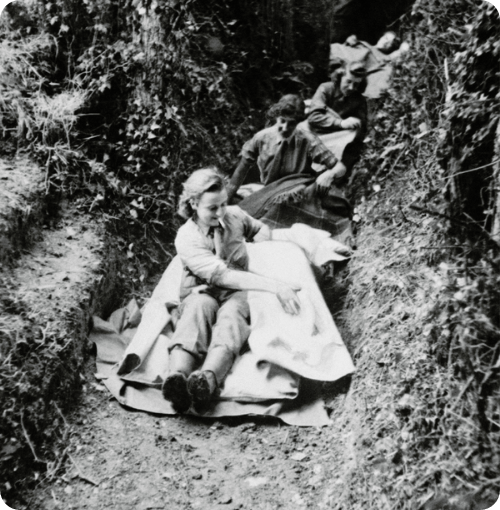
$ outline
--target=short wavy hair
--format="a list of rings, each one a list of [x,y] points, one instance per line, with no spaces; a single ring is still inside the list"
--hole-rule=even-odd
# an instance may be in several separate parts
[[[359,85],[357,91],[361,94],[366,90],[367,84],[367,74],[365,65],[361,62],[344,62],[341,66],[333,71],[331,75],[331,80],[335,85],[336,89],[340,86],[340,82],[343,76],[347,75],[351,75],[359,80]]]
[[[279,117],[287,117],[294,118],[298,123],[306,118],[304,101],[297,95],[293,94],[288,94],[281,97],[282,98],[267,111],[267,116],[270,121],[274,121]]]
[[[390,53],[396,50],[400,47],[401,43],[401,39],[400,38],[396,32],[392,30],[386,30],[379,39],[386,35],[387,34],[392,34],[394,38],[391,46],[387,53]]]
[[[194,171],[183,184],[183,190],[179,200],[178,213],[183,219],[188,219],[193,217],[194,211],[191,205],[191,201],[199,201],[202,195],[207,192],[215,192],[225,190],[226,182],[226,177],[215,167],[209,167]]]

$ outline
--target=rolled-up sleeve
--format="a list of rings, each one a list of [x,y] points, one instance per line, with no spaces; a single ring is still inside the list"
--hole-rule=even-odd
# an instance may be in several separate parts
[[[299,133],[298,131],[296,137],[300,139],[300,145],[304,151],[306,151],[311,162],[323,165],[328,169],[332,168],[337,164],[338,160],[336,156],[328,149],[319,137],[312,133],[302,129]],[[317,171],[314,167],[312,171]],[[323,167],[320,171],[324,171]]]
[[[247,240],[251,241],[260,230],[264,224],[260,221],[252,217],[240,208],[238,207],[235,211],[238,216],[240,217],[242,222],[244,226],[244,236]]]
[[[332,84],[330,83],[323,83],[318,88],[312,99],[308,119],[309,124],[313,130],[340,129],[342,120],[342,117],[329,106],[329,99],[333,93]]]
[[[259,133],[256,133],[251,139],[244,143],[241,152],[241,157],[242,157],[250,161],[256,161],[259,155]]]
[[[203,240],[200,236],[190,235],[190,231],[179,231],[175,241],[175,246],[178,254],[184,266],[195,275],[210,285],[216,285],[220,277],[228,270],[228,266],[221,258],[216,255],[204,244]]]
[[[310,153],[312,161],[319,164],[324,165],[329,169],[333,168],[337,164],[338,160],[336,156],[329,150],[319,138],[315,137],[315,139],[310,141]]]
[[[328,104],[328,89],[329,83],[324,83],[319,85],[311,101],[310,111],[317,109],[326,108]]]

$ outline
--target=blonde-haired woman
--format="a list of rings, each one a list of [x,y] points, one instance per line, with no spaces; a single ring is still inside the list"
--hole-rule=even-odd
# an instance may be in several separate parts
[[[193,403],[195,410],[202,410],[211,400],[220,386],[249,335],[249,310],[246,291],[255,290],[275,293],[286,313],[297,314],[301,308],[296,292],[301,289],[280,281],[250,273],[248,269],[248,258],[245,241],[270,239],[270,230],[261,222],[254,219],[236,206],[227,206],[227,194],[224,177],[214,168],[206,168],[194,172],[185,182],[179,206],[179,214],[188,221],[179,229],[175,242],[176,249],[183,265],[181,292],[180,317],[169,345],[170,357],[169,375],[163,383],[162,390],[164,398],[170,401],[177,412],[186,412]]]

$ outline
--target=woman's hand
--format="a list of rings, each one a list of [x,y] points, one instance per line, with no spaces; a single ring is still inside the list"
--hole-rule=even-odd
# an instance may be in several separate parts
[[[320,174],[316,180],[316,184],[321,194],[326,194],[330,188],[335,178],[336,174],[335,169],[330,169]]]
[[[404,41],[400,46],[398,51],[402,54],[408,52],[410,49],[410,44],[406,41]]]
[[[300,301],[297,295],[297,291],[302,290],[297,286],[292,286],[285,284],[279,284],[277,293],[276,294],[279,301],[285,312],[291,315],[298,315],[300,312]]]
[[[360,128],[362,124],[360,119],[355,117],[349,117],[347,118],[342,120],[340,124],[341,129],[351,130],[358,129]]]

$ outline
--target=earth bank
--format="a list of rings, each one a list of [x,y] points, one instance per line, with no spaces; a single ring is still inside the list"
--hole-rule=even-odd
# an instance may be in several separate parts
[[[52,31],[68,57],[69,36],[77,31],[73,13],[84,16],[92,30],[78,42],[93,45],[79,54],[86,66],[85,86],[95,94],[85,113],[120,111],[120,120],[104,115],[105,134],[85,152],[74,134],[78,108],[60,117],[61,97],[47,79],[41,86],[25,87],[11,104],[9,132],[17,132],[43,163],[33,181],[64,189],[70,202],[54,217],[54,202],[38,204],[47,189],[38,187],[11,215],[2,234],[11,248],[0,256],[9,263],[2,269],[1,334],[2,361],[1,488],[14,508],[138,506],[168,505],[164,491],[181,509],[202,500],[212,505],[272,508],[269,503],[287,508],[380,509],[452,508],[479,510],[491,506],[498,496],[500,472],[498,345],[500,323],[498,281],[498,169],[499,14],[489,3],[466,0],[418,0],[404,23],[413,51],[396,67],[392,90],[379,110],[352,191],[358,226],[358,252],[349,265],[349,290],[345,307],[334,311],[359,368],[349,389],[331,389],[332,424],[320,432],[249,420],[210,423],[129,413],[108,400],[84,363],[90,350],[85,341],[91,313],[106,315],[124,296],[145,295],[140,282],[148,279],[147,268],[163,268],[170,255],[158,226],[165,222],[170,233],[176,230],[172,215],[178,184],[191,169],[210,160],[225,169],[247,135],[256,128],[244,106],[234,107],[234,89],[224,66],[209,52],[199,50],[207,28],[229,45],[242,25],[232,24],[234,12],[217,5],[220,21],[212,24],[211,3],[179,3],[159,13],[177,29],[156,39],[175,50],[141,55],[132,43],[114,40],[108,14],[91,1],[68,13],[55,1],[51,6]],[[166,95],[147,94],[147,86],[163,91],[163,81],[132,90],[123,86],[123,77],[153,75],[157,64],[172,72]],[[274,92],[295,91],[304,83],[307,66],[281,67]],[[120,27],[136,34],[141,7]],[[78,126],[85,139],[94,137],[96,125],[89,121]],[[71,89],[69,105],[80,105],[81,90]],[[40,116],[31,118],[32,105],[50,105]],[[104,231],[101,219],[114,215],[116,223]],[[26,490],[26,476],[35,478],[33,493]],[[55,103],[40,101],[39,90],[44,90]],[[130,237],[123,242],[115,233],[130,229]],[[151,499],[143,494],[141,482],[153,491]],[[168,252],[150,249],[148,238]],[[214,125],[227,127],[228,132],[214,132]],[[239,45],[230,64],[243,54]],[[217,111],[204,109],[206,105],[219,105]],[[11,235],[19,224],[19,240]],[[120,106],[117,97],[131,102]],[[210,471],[211,462],[222,470]],[[36,54],[43,64],[43,50]]]

